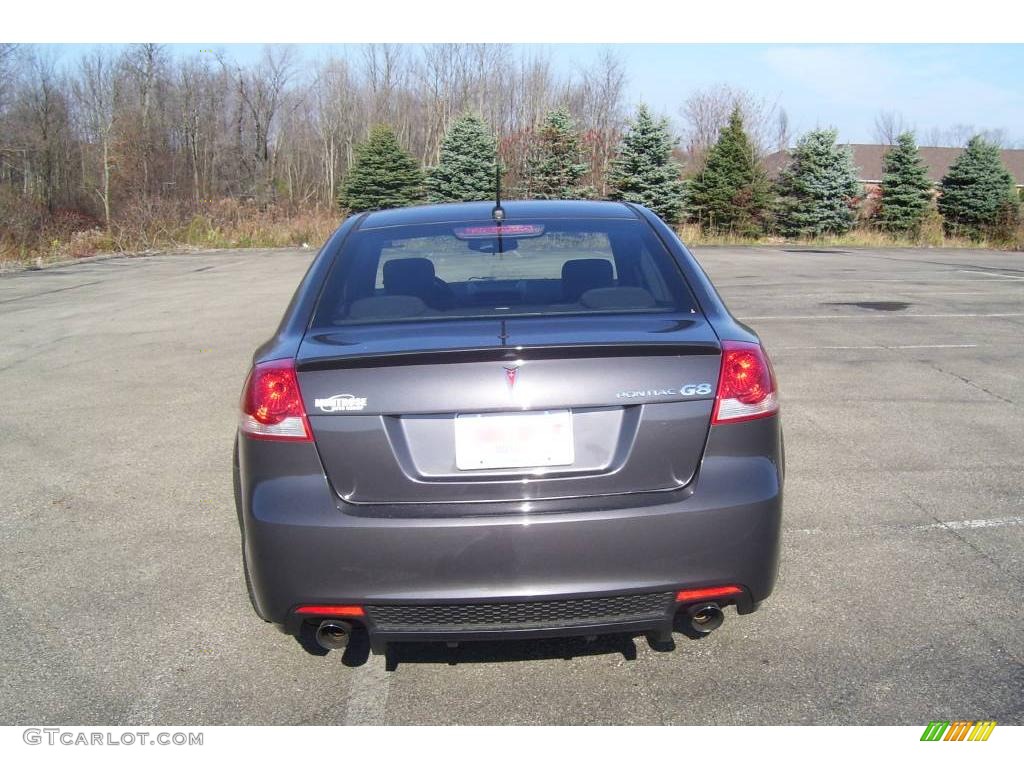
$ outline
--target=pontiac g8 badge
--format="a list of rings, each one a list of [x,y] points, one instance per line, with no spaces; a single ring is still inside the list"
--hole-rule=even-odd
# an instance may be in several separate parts
[[[621,391],[616,394],[616,398],[625,399],[652,397],[663,397],[680,396],[689,397],[710,395],[712,391],[711,383],[703,383],[699,384],[683,384],[679,388],[632,390]]]

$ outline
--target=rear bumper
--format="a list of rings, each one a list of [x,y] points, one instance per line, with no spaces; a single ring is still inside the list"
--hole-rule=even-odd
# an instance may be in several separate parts
[[[300,604],[341,603],[368,606],[365,622],[375,644],[399,640],[443,640],[582,635],[669,629],[677,606],[667,599],[663,609],[601,617],[597,622],[554,616],[539,624],[500,620],[489,625],[465,621],[386,627],[374,617],[374,606],[502,605],[674,592],[679,589],[728,584],[742,585],[745,594],[734,602],[741,613],[748,612],[772,592],[778,566],[782,495],[781,450],[765,450],[766,445],[779,446],[778,418],[712,429],[699,475],[685,491],[625,497],[632,506],[536,514],[523,505],[521,511],[488,516],[414,517],[358,514],[330,491],[312,444],[253,443],[240,436],[241,508],[239,514],[257,613],[291,633],[300,632],[302,620],[292,612]]]
[[[581,598],[577,595],[561,600],[508,600],[500,602],[463,601],[366,605],[366,616],[356,621],[369,632],[372,647],[380,653],[387,643],[409,641],[457,641],[527,639],[564,636],[575,636],[651,632],[664,636],[676,628],[685,631],[685,605],[675,602],[675,591]],[[644,602],[646,607],[624,610],[619,616],[599,615],[599,611],[587,619],[568,615],[537,621],[527,620],[527,615],[535,608],[572,603],[583,604],[598,601]],[[390,617],[396,615],[415,615],[425,613],[446,613],[453,608],[458,609],[452,613],[478,613],[491,616],[494,620],[486,625],[457,620],[396,624]],[[716,602],[723,607],[728,604],[734,605],[739,613],[749,613],[757,607],[745,590],[741,595],[707,602]],[[300,634],[304,618],[291,614],[282,629],[291,634]],[[505,614],[505,619],[499,619],[497,614]]]

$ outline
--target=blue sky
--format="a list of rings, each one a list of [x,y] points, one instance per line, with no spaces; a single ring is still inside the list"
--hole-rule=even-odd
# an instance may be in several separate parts
[[[628,71],[630,101],[643,101],[676,120],[680,105],[691,90],[720,82],[741,86],[784,106],[796,133],[819,126],[837,126],[843,141],[872,142],[875,117],[879,110],[898,111],[923,137],[930,129],[965,124],[991,129],[1003,129],[1011,140],[1024,147],[1024,45],[879,45],[857,44],[817,45],[756,44],[639,44],[608,46],[585,44],[516,46],[525,50],[547,50],[560,70],[567,73],[594,60],[603,46],[619,51]],[[219,47],[241,62],[257,58],[262,45],[195,43],[170,45],[173,51],[186,54],[202,48]],[[298,45],[306,58],[354,51],[355,46]],[[54,46],[63,58],[75,58],[87,45]]]

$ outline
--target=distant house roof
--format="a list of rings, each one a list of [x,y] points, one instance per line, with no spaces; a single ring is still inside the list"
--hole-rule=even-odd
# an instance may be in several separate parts
[[[868,183],[879,183],[883,175],[882,165],[884,156],[891,147],[875,144],[850,144],[853,154],[855,165],[860,169],[859,180]],[[928,176],[934,182],[939,182],[963,150],[963,147],[919,147],[921,154],[928,168]],[[1001,150],[1002,161],[1018,186],[1024,186],[1024,150]],[[763,160],[767,171],[773,179],[791,161],[791,154],[787,149],[769,155]]]

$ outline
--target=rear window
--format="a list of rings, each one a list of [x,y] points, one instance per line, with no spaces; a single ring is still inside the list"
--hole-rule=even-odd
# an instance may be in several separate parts
[[[645,222],[619,219],[508,221],[500,230],[492,221],[393,227],[356,231],[346,241],[339,260],[328,279],[313,323],[316,327],[435,319],[534,316],[561,314],[690,312],[695,305],[676,263]]]

